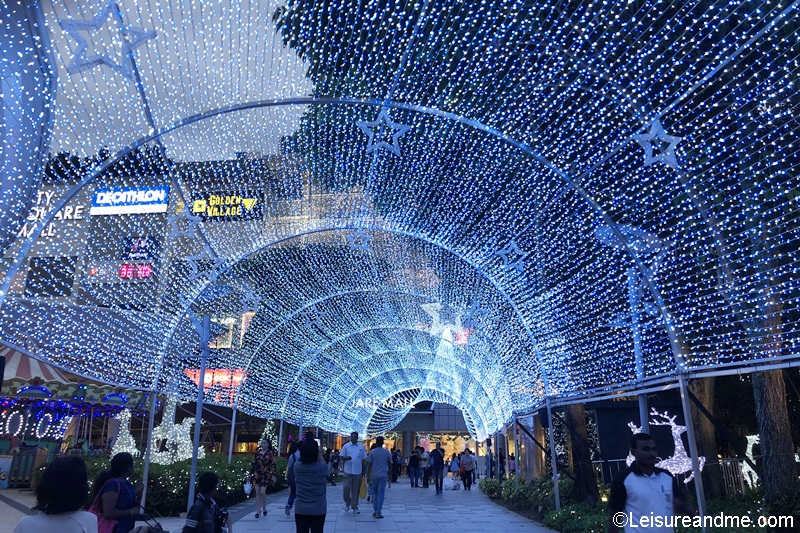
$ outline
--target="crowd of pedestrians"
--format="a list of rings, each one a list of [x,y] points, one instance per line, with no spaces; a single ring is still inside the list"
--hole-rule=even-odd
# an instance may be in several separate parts
[[[319,533],[323,531],[327,509],[327,484],[335,485],[340,469],[343,475],[342,492],[346,512],[360,513],[359,500],[367,494],[373,508],[372,517],[381,519],[387,489],[403,475],[404,466],[412,487],[429,488],[432,478],[436,495],[443,495],[445,479],[459,479],[466,490],[470,490],[476,471],[475,457],[469,449],[448,459],[439,442],[431,452],[418,445],[407,459],[398,449],[389,450],[384,447],[384,437],[377,437],[369,453],[359,441],[357,432],[353,432],[341,451],[329,450],[324,453],[310,431],[300,443],[294,442],[289,449],[286,477],[290,492],[284,511],[289,516],[294,508],[297,531],[304,533]],[[14,533],[57,530],[61,533],[96,533],[105,528],[104,522],[113,521],[113,533],[129,533],[134,529],[136,521],[149,518],[140,509],[141,488],[133,485],[129,480],[134,471],[133,457],[127,453],[118,453],[110,460],[110,468],[95,478],[92,490],[92,504],[88,512],[83,510],[89,486],[86,465],[79,456],[57,458],[45,471],[36,488],[38,514],[22,519]],[[225,531],[232,533],[233,527],[228,512],[216,503],[219,479],[215,472],[204,472],[198,478],[196,499],[187,516],[183,533],[199,533]],[[256,518],[267,515],[265,491],[277,482],[276,460],[277,452],[269,440],[263,440],[254,457],[249,477],[256,494]],[[510,455],[508,469],[513,473],[517,467]]]

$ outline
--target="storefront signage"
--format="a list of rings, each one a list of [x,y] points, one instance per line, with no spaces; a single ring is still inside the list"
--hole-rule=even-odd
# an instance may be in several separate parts
[[[131,280],[134,279],[142,280],[152,278],[154,271],[152,263],[124,263],[120,265],[119,272],[119,278]]]
[[[55,194],[56,190],[38,190],[36,196],[35,201],[26,219],[26,221],[20,228],[17,235],[18,238],[26,238],[30,237],[38,224],[48,215],[56,201]],[[68,220],[84,220],[85,206],[81,205],[66,205],[54,215],[53,221],[48,224],[41,233],[39,237],[55,237],[57,221]]]
[[[192,203],[192,214],[199,216],[205,220],[222,221],[241,221],[261,219],[263,214],[264,197],[263,192],[251,191],[240,191],[238,192],[214,192],[198,197],[194,197]]]
[[[102,188],[96,190],[92,200],[91,215],[110,215],[129,214],[162,213],[167,211],[169,199],[169,186],[155,186],[150,187]]]
[[[131,262],[109,261],[95,261],[88,264],[86,268],[86,280],[90,283],[112,283],[145,282],[155,279],[155,264],[148,262]]]

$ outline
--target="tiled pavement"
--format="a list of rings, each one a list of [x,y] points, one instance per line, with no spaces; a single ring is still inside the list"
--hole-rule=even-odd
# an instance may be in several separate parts
[[[530,533],[553,533],[549,529],[512,512],[492,502],[475,487],[470,491],[446,491],[443,496],[435,496],[435,489],[411,488],[407,477],[387,489],[383,512],[384,520],[373,519],[371,502],[360,501],[361,514],[345,513],[342,497],[342,485],[329,486],[327,494],[328,509],[324,533],[344,532],[353,533],[392,533],[428,531],[476,532],[487,533],[498,531],[524,531]],[[230,509],[235,522],[234,533],[291,533],[295,531],[294,516],[285,516],[284,511],[288,490],[267,496],[268,516],[254,519],[255,505],[252,498]],[[0,491],[0,533],[12,533],[17,522],[24,516],[23,512],[9,505],[8,500],[14,500],[18,506],[29,507],[35,503],[32,493],[7,489]],[[174,533],[181,531],[184,520],[177,518],[158,519],[165,529]]]

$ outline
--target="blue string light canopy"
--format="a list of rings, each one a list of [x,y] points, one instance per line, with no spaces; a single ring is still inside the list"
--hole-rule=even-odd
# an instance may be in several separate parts
[[[106,0],[44,3],[39,10],[9,11],[3,52],[4,153],[12,157],[3,172],[29,200],[2,214],[15,239],[3,252],[2,341],[49,362],[115,384],[157,390],[175,386],[178,396],[192,399],[198,386],[184,356],[198,341],[187,314],[206,287],[225,286],[225,305],[214,313],[213,365],[231,379],[215,381],[207,401],[342,433],[387,430],[404,412],[381,405],[353,407],[359,399],[408,397],[452,403],[464,411],[473,436],[485,439],[518,413],[532,411],[546,399],[567,402],[664,387],[687,371],[699,375],[797,363],[798,113],[798,3],[785,1],[569,2],[424,0],[416,2],[306,1],[275,2]],[[43,137],[50,146],[47,166],[41,167]]]

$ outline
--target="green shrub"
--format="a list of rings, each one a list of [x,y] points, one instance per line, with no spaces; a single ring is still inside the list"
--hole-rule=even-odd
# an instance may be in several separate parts
[[[187,509],[191,461],[187,460],[169,465],[150,464],[147,498],[147,509],[160,516],[176,516]],[[250,470],[253,457],[246,455],[233,456],[230,466],[225,455],[212,455],[198,460],[197,472],[214,471],[220,479],[217,501],[220,505],[226,507],[232,506],[247,499],[242,488]],[[94,480],[110,463],[107,458],[87,458],[86,463],[90,481]],[[278,482],[275,488],[270,489],[271,492],[282,490],[286,486],[285,477],[287,460],[279,456],[276,460]],[[142,459],[135,459],[134,473],[129,480],[135,485],[140,484],[143,478],[144,463]],[[45,464],[33,474],[38,479],[46,467]],[[87,502],[87,508],[92,502],[91,495]]]
[[[480,480],[478,485],[479,489],[489,497],[494,498],[500,496],[500,482],[496,479],[485,477]]]
[[[544,525],[563,533],[604,533],[607,521],[607,508],[603,505],[599,505],[594,508],[587,504],[581,503],[563,507],[557,511],[550,511],[544,518]]]

